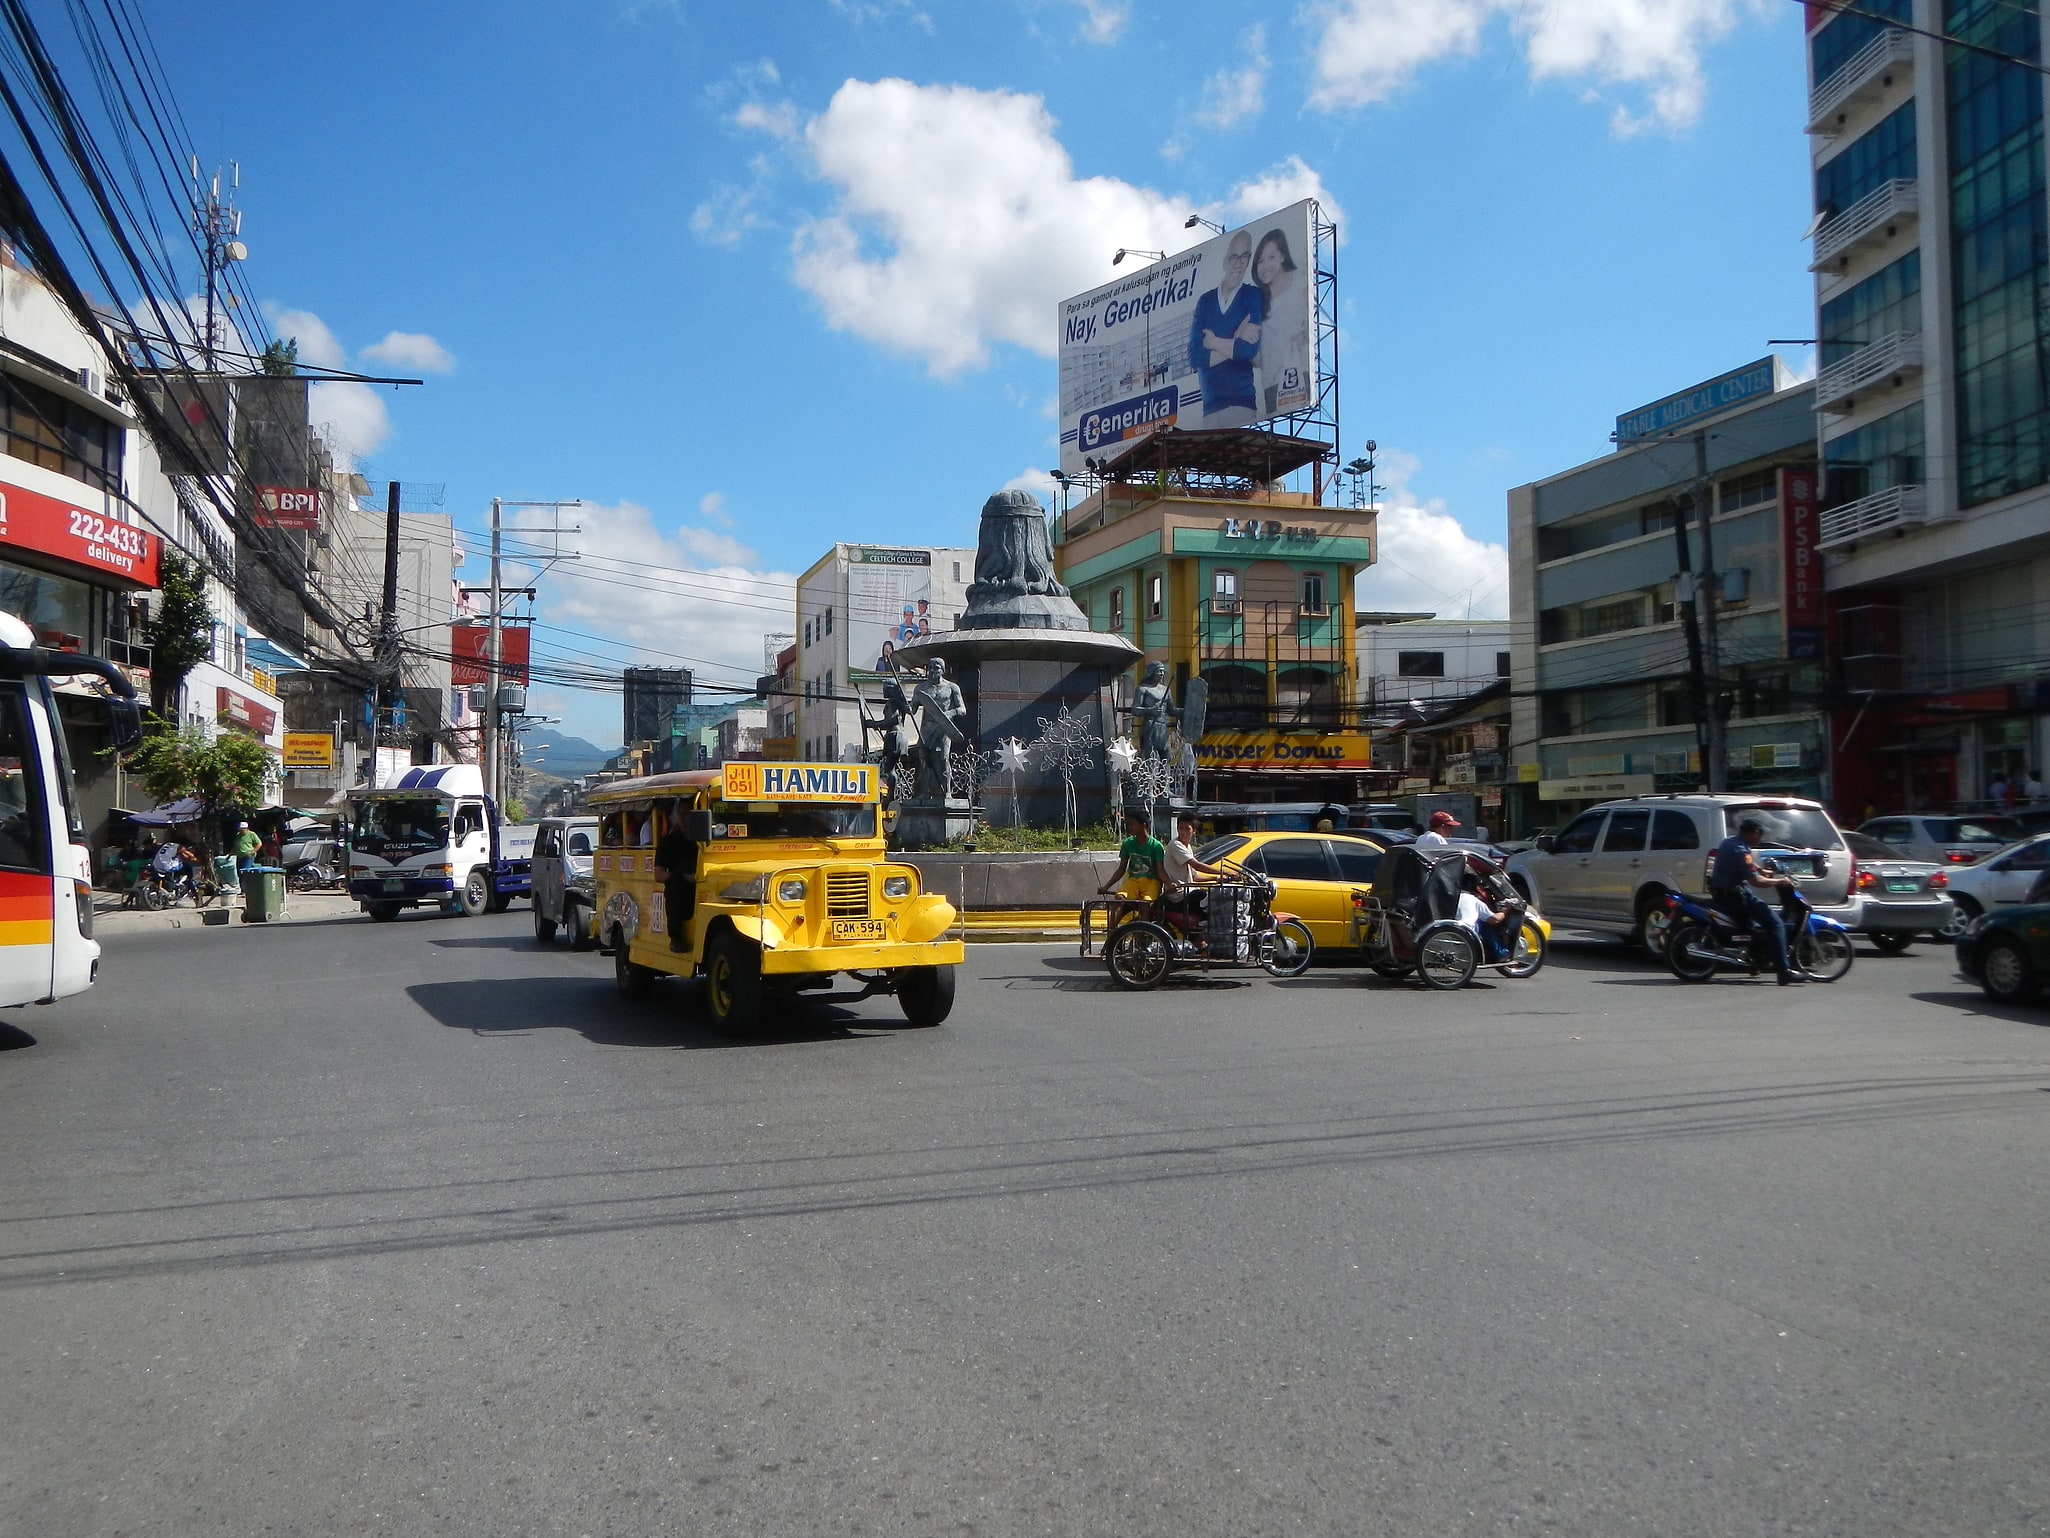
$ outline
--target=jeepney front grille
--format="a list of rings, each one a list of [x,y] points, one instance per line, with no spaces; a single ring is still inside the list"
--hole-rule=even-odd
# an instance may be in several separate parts
[[[867,918],[870,911],[870,889],[869,872],[865,870],[829,871],[825,878],[826,911],[829,918]]]

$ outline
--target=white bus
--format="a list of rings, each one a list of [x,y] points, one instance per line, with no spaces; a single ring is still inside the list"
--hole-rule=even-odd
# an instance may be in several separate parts
[[[88,989],[96,979],[100,947],[93,938],[90,854],[77,811],[62,726],[49,683],[51,677],[88,676],[99,678],[111,689],[116,743],[124,751],[140,739],[140,718],[133,687],[114,665],[96,658],[35,647],[33,632],[17,617],[0,613],[0,1007],[47,1003]]]

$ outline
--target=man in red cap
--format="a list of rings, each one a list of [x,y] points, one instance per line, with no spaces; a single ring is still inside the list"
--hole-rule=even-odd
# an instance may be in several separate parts
[[[1418,847],[1449,847],[1448,834],[1459,827],[1458,819],[1446,811],[1440,810],[1431,814],[1428,831],[1419,835],[1415,842]]]

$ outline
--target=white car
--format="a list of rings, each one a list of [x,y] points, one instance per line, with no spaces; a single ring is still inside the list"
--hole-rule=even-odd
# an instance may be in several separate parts
[[[1953,901],[1969,920],[1997,907],[2027,903],[2038,879],[2050,868],[2050,833],[2014,843],[1973,864],[1948,867],[1949,889]]]
[[[2027,830],[2009,818],[1996,815],[1958,816],[1931,814],[1892,814],[1866,820],[1856,831],[1886,844],[1902,859],[1925,861],[1949,867],[1972,865],[2027,836]]]

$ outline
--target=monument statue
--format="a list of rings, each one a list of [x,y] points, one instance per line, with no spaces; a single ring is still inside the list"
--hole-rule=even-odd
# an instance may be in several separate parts
[[[900,680],[892,675],[883,684],[883,715],[879,723],[869,719],[863,701],[864,756],[866,753],[866,737],[869,732],[877,732],[881,735],[880,757],[878,765],[879,782],[886,800],[891,796],[896,774],[903,760],[909,734],[905,729],[912,712]]]
[[[956,623],[956,630],[1025,629],[1087,631],[1087,622],[1067,590],[1053,575],[1053,557],[1044,510],[1029,491],[1017,490],[998,493],[987,500],[981,513],[974,581],[967,591],[967,607]]]
[[[926,677],[919,683],[909,704],[917,725],[913,799],[944,806],[950,794],[952,748],[967,745],[967,713],[961,689],[947,677],[945,663],[935,656],[928,661]]]
[[[1166,760],[1170,755],[1170,737],[1172,725],[1181,718],[1182,712],[1173,702],[1165,663],[1154,661],[1148,665],[1131,710],[1139,757]]]

